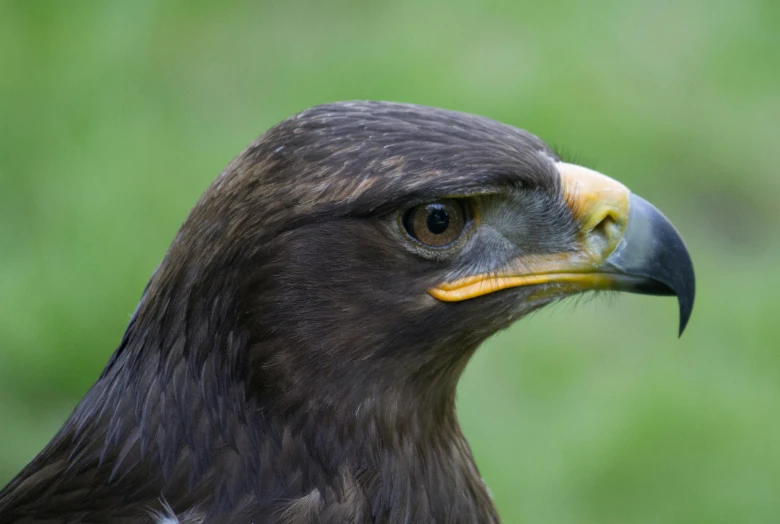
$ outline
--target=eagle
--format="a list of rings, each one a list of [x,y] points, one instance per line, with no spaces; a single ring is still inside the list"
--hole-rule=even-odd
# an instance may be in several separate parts
[[[678,231],[656,208],[617,181],[591,169],[565,161],[547,144],[527,131],[474,115],[408,104],[360,101],[318,105],[280,122],[256,139],[225,168],[194,206],[147,285],[118,346],[102,373],[49,444],[0,493],[0,523],[181,523],[186,524],[315,523],[498,523],[499,517],[456,418],[456,385],[471,356],[486,338],[545,305],[584,292],[606,290],[677,296],[681,335],[693,308],[695,285],[692,261]]]

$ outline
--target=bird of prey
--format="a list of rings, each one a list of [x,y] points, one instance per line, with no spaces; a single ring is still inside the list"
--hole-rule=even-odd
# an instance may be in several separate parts
[[[694,268],[679,233],[658,210],[618,182],[588,168],[565,162],[544,142],[528,132],[486,118],[434,108],[383,102],[343,102],[314,107],[275,125],[239,154],[210,186],[192,210],[148,284],[119,345],[97,381],[50,443],[0,493],[0,523],[245,523],[497,523],[499,518],[460,428],[455,411],[456,383],[480,342],[526,314],[568,296],[598,289],[678,296],[681,333],[690,315],[694,298]]]

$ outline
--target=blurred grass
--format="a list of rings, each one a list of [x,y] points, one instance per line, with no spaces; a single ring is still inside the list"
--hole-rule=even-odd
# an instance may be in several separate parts
[[[460,416],[481,469],[506,523],[767,523],[780,521],[780,300],[777,150],[780,146],[780,4],[771,1],[533,2],[406,1],[364,3],[355,1],[266,3],[160,2],[0,2],[0,443],[0,485],[22,467],[50,438],[108,360],[148,278],[186,214],[206,186],[248,141],[277,121],[312,104],[343,99],[387,99],[435,105],[489,116],[527,129],[575,154],[580,161],[616,177],[663,209],[683,233],[694,256],[698,279],[697,304],[687,334],[678,341],[673,300],[626,296],[559,305],[523,321],[486,343],[469,367],[459,390]]]

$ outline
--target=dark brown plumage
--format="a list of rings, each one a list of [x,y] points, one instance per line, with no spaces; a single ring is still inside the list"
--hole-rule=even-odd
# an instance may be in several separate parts
[[[588,187],[570,189],[567,167],[542,141],[526,132],[476,116],[402,104],[358,102],[318,106],[284,121],[261,136],[229,165],[196,204],[148,285],[121,342],[101,376],[51,443],[0,494],[0,523],[155,522],[221,523],[388,522],[487,523],[499,520],[456,420],[454,397],[457,380],[474,350],[489,335],[548,302],[589,289],[619,289],[679,295],[684,325],[693,302],[693,272],[681,241],[657,212],[619,192],[625,204],[586,224],[605,207],[600,199],[587,200]],[[611,266],[603,282],[578,265],[565,280],[505,281],[509,277],[535,278],[555,260],[581,261],[586,252]],[[463,230],[452,243],[434,248],[429,242],[459,214],[463,213]],[[639,223],[647,223],[640,249],[629,248]],[[424,228],[425,242],[414,239],[417,226]],[[469,277],[491,289],[469,287]]]

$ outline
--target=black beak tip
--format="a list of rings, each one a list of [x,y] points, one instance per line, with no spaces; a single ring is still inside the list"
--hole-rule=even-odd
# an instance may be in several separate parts
[[[679,328],[679,337],[681,337],[689,322],[692,313],[695,297],[695,276],[690,258],[687,258],[687,263],[682,266],[686,275],[679,279],[680,289],[675,290],[678,297],[680,323]]]
[[[692,261],[688,250],[679,233],[670,222],[666,221],[664,216],[664,220],[656,220],[656,232],[663,241],[664,248],[659,254],[658,262],[663,262],[659,264],[657,278],[666,284],[678,298],[679,312],[679,332],[677,336],[681,337],[689,322],[695,301],[695,274]]]
[[[682,297],[678,297],[680,316],[679,332],[678,337],[681,337],[688,324],[690,317],[692,313],[692,308],[693,304],[692,301]]]

